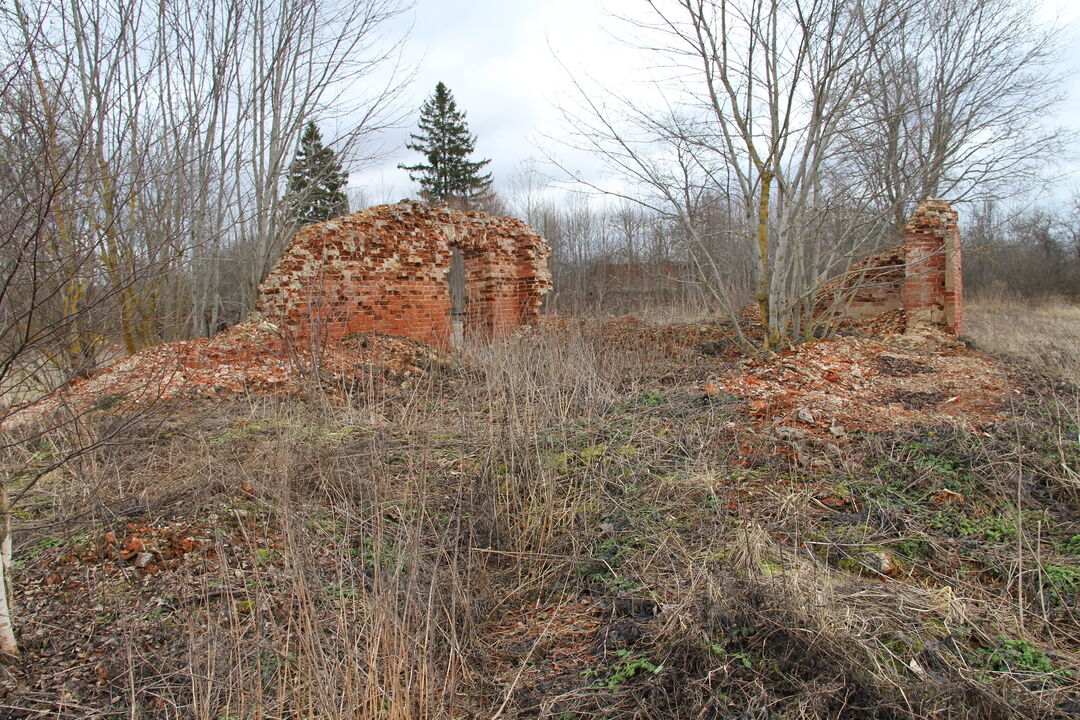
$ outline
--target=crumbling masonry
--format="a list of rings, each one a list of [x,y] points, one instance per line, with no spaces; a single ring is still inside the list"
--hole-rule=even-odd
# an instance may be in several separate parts
[[[962,333],[962,277],[960,239],[956,212],[945,200],[929,199],[921,203],[904,228],[903,246],[888,249],[853,266],[842,284],[843,290],[850,298],[846,314],[853,316],[876,315],[887,311],[902,310],[907,327],[934,326],[954,335]]]
[[[957,212],[944,200],[929,199],[921,203],[905,227],[904,235],[905,273],[902,290],[903,307],[908,326],[927,324],[937,325],[954,335],[962,332],[962,282],[960,241]]]
[[[543,239],[519,220],[410,202],[373,208],[301,229],[260,288],[258,309],[293,342],[335,341],[353,333],[379,333],[403,336],[439,347],[453,346],[462,336],[483,340],[501,337],[520,325],[538,321],[543,296],[552,288],[546,262],[551,252]],[[904,243],[860,262],[821,295],[824,307],[847,299],[846,315],[863,316],[902,310],[906,327],[935,326],[955,335],[962,331],[962,289],[960,243],[956,212],[944,200],[932,199],[922,202],[904,228]]]
[[[552,285],[546,261],[551,253],[545,241],[524,223],[513,219],[410,202],[378,207],[302,228],[260,287],[258,309],[295,341],[336,340],[353,333],[382,333],[404,336],[442,348],[453,344],[456,329],[466,337],[488,339],[503,336],[516,327],[537,321],[543,297]],[[452,274],[457,276],[458,291],[452,304]]]

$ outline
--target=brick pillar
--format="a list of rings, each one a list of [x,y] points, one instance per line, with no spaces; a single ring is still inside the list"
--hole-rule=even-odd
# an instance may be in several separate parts
[[[954,335],[960,335],[963,331],[963,299],[962,276],[962,259],[959,230],[956,211],[951,211],[951,221],[945,229],[945,266],[944,289],[945,327],[946,331]]]
[[[956,211],[944,200],[928,199],[921,203],[905,227],[904,239],[905,273],[902,290],[904,308],[907,326],[930,325],[938,326],[953,335],[962,332],[962,286],[960,242]]]

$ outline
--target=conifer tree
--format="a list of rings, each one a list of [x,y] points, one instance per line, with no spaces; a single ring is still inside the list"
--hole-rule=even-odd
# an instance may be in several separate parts
[[[398,166],[408,171],[412,180],[421,184],[421,196],[428,201],[453,203],[459,202],[467,206],[473,205],[487,194],[492,181],[490,173],[480,173],[491,160],[469,161],[477,138],[469,133],[464,112],[458,110],[452,94],[443,82],[438,82],[434,93],[422,106],[418,134],[411,134],[412,141],[407,147],[424,155],[426,163],[409,166],[403,164]]]
[[[289,168],[288,175],[289,205],[293,220],[300,226],[308,225],[346,214],[348,210],[348,202],[343,190],[349,175],[342,170],[342,165],[332,148],[323,145],[321,134],[315,122],[308,122],[294,159]]]

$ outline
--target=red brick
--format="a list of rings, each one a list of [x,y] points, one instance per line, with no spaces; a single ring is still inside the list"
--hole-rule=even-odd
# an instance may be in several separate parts
[[[526,225],[514,219],[493,217],[477,211],[464,212],[438,206],[407,202],[371,209],[302,229],[260,288],[258,309],[296,339],[318,335],[333,340],[349,332],[370,331],[399,334],[443,346],[450,344],[450,303],[448,281],[451,247],[461,248],[466,260],[466,321],[470,334],[486,336],[502,334],[538,318],[541,301],[551,284],[546,262],[551,252],[544,240]]]
[[[851,315],[869,315],[895,310],[903,310],[907,327],[924,324],[936,325],[953,334],[962,333],[962,276],[960,242],[956,211],[944,200],[930,199],[922,202],[904,228],[904,245],[880,253],[852,266],[845,275],[828,284],[819,296],[819,306],[823,312],[838,300],[847,300],[846,312]]]

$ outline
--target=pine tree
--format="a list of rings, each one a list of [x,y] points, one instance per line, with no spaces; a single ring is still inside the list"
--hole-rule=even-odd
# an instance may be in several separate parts
[[[347,198],[342,190],[347,183],[348,173],[342,171],[342,165],[332,148],[323,145],[321,134],[315,122],[309,122],[305,129],[294,159],[288,170],[288,191],[290,212],[294,221],[303,226],[319,222],[348,213]]]
[[[412,180],[420,183],[422,196],[428,201],[453,203],[459,202],[467,206],[473,205],[487,194],[492,181],[490,173],[479,173],[491,160],[472,161],[468,159],[475,147],[476,137],[469,134],[464,112],[458,110],[451,91],[440,81],[433,94],[422,106],[419,127],[420,133],[410,135],[413,141],[407,147],[424,155],[427,163],[408,166],[403,164],[398,166],[408,171]]]

